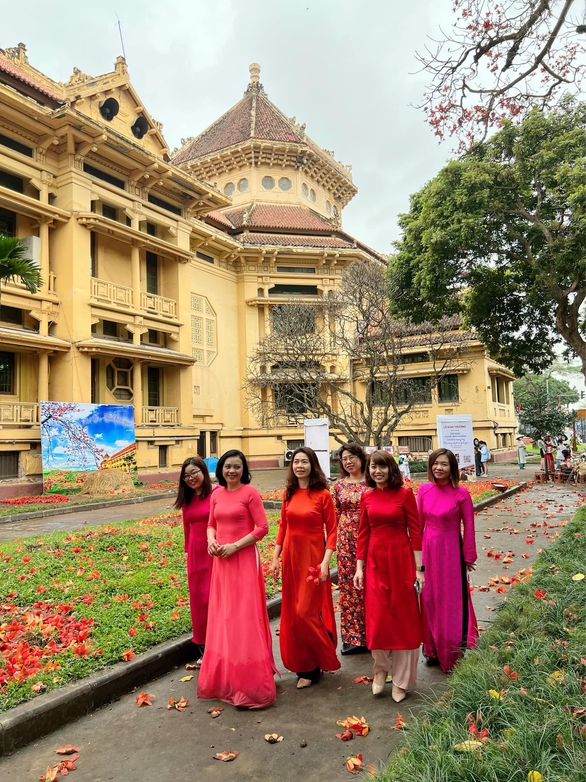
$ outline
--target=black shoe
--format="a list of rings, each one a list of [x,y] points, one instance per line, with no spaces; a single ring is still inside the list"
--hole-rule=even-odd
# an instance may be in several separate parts
[[[426,660],[426,664],[430,667],[440,666],[439,665],[439,659],[436,657],[429,657],[425,655],[424,656]]]
[[[370,651],[364,646],[350,644],[344,643],[342,644],[341,655],[352,655],[364,653]]]

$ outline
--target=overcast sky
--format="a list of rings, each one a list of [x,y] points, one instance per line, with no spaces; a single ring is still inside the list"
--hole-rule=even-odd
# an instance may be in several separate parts
[[[1,21],[0,49],[26,43],[30,64],[59,81],[67,81],[75,65],[87,74],[98,75],[112,70],[116,57],[122,53],[116,17],[121,19],[125,51],[131,79],[149,113],[164,124],[163,132],[171,150],[180,144],[180,138],[197,135],[241,98],[249,80],[248,65],[256,61],[262,66],[261,80],[269,97],[286,114],[307,125],[306,132],[321,146],[334,151],[336,159],[353,166],[353,177],[359,193],[344,211],[344,229],[383,253],[391,252],[393,240],[398,237],[397,214],[408,210],[409,196],[435,175],[451,154],[451,142],[438,145],[421,112],[409,105],[420,101],[426,84],[425,74],[418,74],[414,53],[451,20],[451,0],[208,0],[165,0],[106,0],[93,4],[70,1],[25,0],[12,5]]]

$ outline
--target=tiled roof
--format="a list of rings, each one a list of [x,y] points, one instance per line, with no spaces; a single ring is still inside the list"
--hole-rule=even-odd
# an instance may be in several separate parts
[[[242,228],[257,229],[315,231],[331,233],[336,230],[335,226],[317,213],[303,206],[254,203],[245,207],[212,212],[208,214],[208,219],[226,226],[226,220],[235,232]]]
[[[0,70],[54,100],[63,103],[63,99],[60,95],[49,88],[3,55],[2,50],[0,50]]]
[[[243,98],[197,137],[188,141],[172,160],[175,165],[181,165],[195,159],[203,158],[215,152],[255,139],[285,143],[293,143],[304,145],[332,167],[346,179],[351,179],[348,169],[336,160],[305,134],[304,126],[297,126],[294,120],[287,118],[267,97],[261,85],[250,85]]]
[[[261,245],[291,247],[339,248],[348,249],[355,247],[352,243],[338,237],[326,236],[309,236],[285,234],[253,233],[247,233],[239,236],[238,239],[243,245]]]

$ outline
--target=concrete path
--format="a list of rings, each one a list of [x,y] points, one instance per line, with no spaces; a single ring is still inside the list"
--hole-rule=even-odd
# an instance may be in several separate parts
[[[420,664],[417,688],[398,709],[387,692],[375,700],[368,686],[353,681],[355,677],[372,673],[369,655],[342,658],[342,670],[326,675],[319,685],[297,692],[295,676],[280,667],[283,677],[278,682],[278,703],[264,711],[241,711],[225,704],[221,717],[212,720],[206,710],[218,702],[196,700],[196,674],[190,682],[178,682],[188,671],[178,669],[143,688],[154,695],[153,706],[138,708],[132,693],[109,706],[62,729],[0,762],[0,779],[15,782],[35,779],[57,760],[54,749],[69,742],[80,749],[76,780],[135,782],[192,782],[196,780],[264,780],[268,782],[331,781],[351,779],[345,768],[346,757],[361,752],[366,763],[382,764],[401,741],[401,732],[393,730],[399,711],[408,723],[412,711],[423,707],[426,698],[435,697],[445,688],[448,679],[439,669]],[[485,591],[474,590],[473,599],[481,627],[489,628],[495,603],[507,596],[495,592],[504,576],[509,578],[532,562],[540,549],[550,543],[562,522],[570,519],[584,498],[576,488],[547,484],[519,494],[477,514],[478,568],[472,575],[472,585],[486,587],[490,578],[499,578],[499,583]],[[335,721],[354,715],[364,716],[372,728],[368,736],[344,743],[334,736],[340,730]],[[185,712],[167,711],[168,698],[188,697],[189,705]],[[240,754],[233,763],[221,763],[212,759],[215,752],[237,750]],[[271,745],[264,740],[264,734],[275,732],[284,737],[284,742]],[[277,621],[273,622],[274,652],[278,653]],[[502,558],[486,555],[491,549]]]

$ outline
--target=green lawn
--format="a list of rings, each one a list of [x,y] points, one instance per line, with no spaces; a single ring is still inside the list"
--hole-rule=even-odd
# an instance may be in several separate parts
[[[25,539],[0,545],[0,582],[2,586],[0,609],[0,712],[43,692],[86,675],[191,630],[181,516],[175,514]],[[278,514],[269,514],[270,532],[259,545],[263,570],[267,573],[277,532]],[[281,586],[270,577],[266,579],[268,595],[274,594]]]

